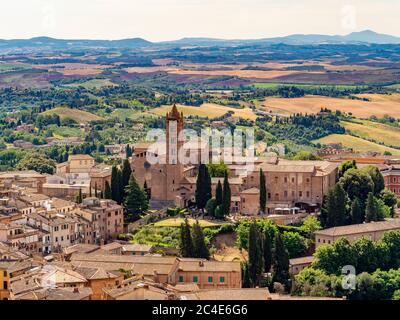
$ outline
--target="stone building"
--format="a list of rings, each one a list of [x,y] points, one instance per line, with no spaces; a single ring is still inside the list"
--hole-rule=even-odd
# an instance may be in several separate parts
[[[371,240],[376,241],[380,239],[386,232],[391,231],[400,231],[400,219],[388,219],[384,221],[352,225],[331,228],[315,232],[315,242],[317,248],[322,245],[327,244],[331,244],[336,241],[342,238],[346,238],[351,242],[353,242],[364,237]]]
[[[318,209],[322,202],[323,196],[337,182],[337,169],[340,164],[323,161],[292,161],[280,159],[276,156],[272,157],[250,157],[244,156],[228,166],[230,170],[229,180],[232,196],[232,212],[239,212],[250,215],[255,215],[259,213],[260,168],[266,175],[268,213],[273,214],[276,208],[292,208],[297,207],[312,212]],[[131,159],[132,168],[139,185],[143,186],[145,180],[150,190],[152,204],[165,205],[173,204],[185,207],[194,202],[196,183],[197,166],[180,162],[177,156],[182,149],[184,154],[194,154],[197,158],[207,153],[211,156],[216,151],[209,149],[208,144],[201,140],[197,143],[186,143],[178,138],[184,127],[184,115],[178,111],[175,105],[172,109],[166,116],[166,143],[159,142],[155,144],[149,143],[141,143],[134,146],[134,153]],[[223,182],[223,178],[212,178],[212,188],[214,196],[218,181]],[[160,160],[158,164],[152,164],[148,161],[149,157]],[[222,153],[226,156],[226,147]],[[247,163],[251,160],[251,166]]]

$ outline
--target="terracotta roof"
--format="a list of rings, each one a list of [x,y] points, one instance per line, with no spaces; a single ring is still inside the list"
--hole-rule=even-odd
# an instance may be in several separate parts
[[[400,229],[400,219],[390,219],[383,221],[379,222],[375,222],[360,224],[344,226],[331,228],[315,232],[315,235],[322,235],[335,237],[348,235],[355,234],[372,232],[396,230]]]
[[[6,270],[10,273],[26,270],[33,268],[36,265],[31,261],[0,261],[0,269],[2,269]]]
[[[224,289],[212,289],[200,290],[196,292],[179,294],[181,300],[228,300],[232,301],[255,300],[271,300],[271,296],[267,288],[249,288],[247,289],[243,288],[231,289],[228,288]]]
[[[90,253],[95,251],[99,249],[100,247],[96,245],[88,244],[78,244],[71,246],[64,249],[64,253],[68,255],[74,253],[78,252],[79,253]]]
[[[77,155],[69,155],[68,161],[72,160],[94,160],[94,158],[92,156],[84,154],[81,154]]]
[[[118,249],[123,247],[123,245],[117,242],[114,242],[101,246],[100,250],[101,249],[106,251]]]
[[[118,272],[114,271],[115,272],[108,271],[102,268],[94,268],[80,267],[75,269],[75,271],[82,275],[88,280],[89,280],[112,279],[117,278],[121,275]]]
[[[61,284],[82,283],[86,283],[87,281],[84,276],[77,272],[69,269],[53,266],[54,269],[44,275],[43,278],[44,284],[48,280],[53,282],[56,284]]]
[[[80,300],[88,299],[92,293],[92,289],[87,287],[81,288],[70,288],[57,288],[45,289],[41,288],[37,290],[30,291],[26,293],[21,294],[14,297],[15,300],[47,300],[54,301],[61,300],[65,301],[65,300],[69,301]]]
[[[123,245],[123,246],[122,250],[125,252],[147,252],[151,251],[153,247],[152,245],[140,244],[130,244],[126,245]]]
[[[201,259],[195,259],[179,258],[179,270],[187,272],[207,271],[222,272],[241,272],[240,262],[226,261],[209,261]]]
[[[35,171],[29,170],[25,170],[27,171],[19,171],[1,172],[0,175],[0,179],[5,178],[11,178],[13,179],[18,177],[19,178],[43,178],[46,176]]]
[[[50,199],[47,195],[41,194],[37,194],[31,193],[29,194],[28,194],[20,196],[20,199],[27,202],[40,201],[42,201]]]
[[[291,266],[295,265],[306,264],[310,264],[314,261],[314,257],[312,256],[306,256],[308,257],[303,257],[291,259],[290,260],[289,262]]]

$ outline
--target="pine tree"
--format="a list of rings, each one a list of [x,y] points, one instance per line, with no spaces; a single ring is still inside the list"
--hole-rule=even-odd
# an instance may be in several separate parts
[[[231,200],[231,191],[228,178],[228,173],[226,170],[225,173],[223,187],[223,198],[222,209],[224,216],[228,215],[230,214]]]
[[[192,235],[191,234],[191,229],[187,217],[184,222],[184,223],[181,224],[180,231],[180,248],[181,256],[185,258],[188,258],[192,256],[194,251]]]
[[[261,275],[264,269],[263,255],[262,250],[262,238],[257,226],[255,220],[251,225],[249,231],[248,249],[249,259],[249,275],[251,283],[253,287],[258,285],[260,280]]]
[[[351,210],[351,219],[352,224],[361,224],[364,220],[364,213],[361,205],[361,201],[357,198],[356,197],[352,203]]]
[[[287,286],[290,277],[289,272],[289,255],[287,250],[284,245],[282,237],[280,233],[278,233],[275,238],[275,247],[273,257],[273,261],[274,274],[273,276],[274,282],[278,282]]]
[[[271,236],[269,231],[267,230],[265,230],[264,235],[263,251],[264,261],[264,268],[265,272],[270,272],[272,265],[273,261],[272,251],[273,249]]]
[[[208,259],[210,258],[210,253],[207,246],[205,242],[205,239],[203,231],[198,221],[197,220],[193,227],[192,237],[193,241],[193,257],[197,258]]]
[[[77,193],[75,201],[77,204],[81,204],[83,200],[82,193],[82,189],[79,189],[78,194]]]
[[[105,186],[105,190],[104,195],[105,199],[112,199],[112,191],[110,185],[108,181],[106,181]]]
[[[262,169],[260,169],[260,196],[259,200],[260,204],[260,210],[264,215],[266,211],[266,199],[267,201],[266,194],[266,180],[265,175]]]
[[[144,191],[140,189],[140,188],[133,174],[132,174],[128,185],[125,190],[126,192],[126,196],[123,204],[129,221],[136,221],[139,215],[147,211],[149,206],[147,197]]]
[[[365,220],[367,222],[377,221],[378,219],[378,209],[375,197],[374,197],[373,193],[369,193],[368,196],[366,203]]]

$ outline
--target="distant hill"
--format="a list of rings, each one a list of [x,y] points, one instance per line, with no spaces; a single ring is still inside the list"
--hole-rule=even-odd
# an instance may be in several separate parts
[[[116,40],[70,40],[58,39],[47,37],[36,37],[29,39],[1,40],[0,41],[0,48],[38,48],[43,47],[63,49],[76,48],[136,48],[145,47],[151,45],[152,43],[148,41],[141,38],[136,38]]]
[[[345,43],[356,43],[391,44],[400,44],[400,37],[393,36],[384,34],[380,34],[370,30],[367,30],[359,32],[354,32],[344,36],[335,35],[333,36],[327,35],[311,34],[307,35],[299,34],[283,37],[262,39],[262,41],[278,43],[293,44],[315,44],[330,43],[334,44]]]
[[[400,37],[377,33],[369,30],[358,32],[354,32],[344,36],[338,35],[308,34],[297,34],[281,37],[258,39],[251,40],[202,38],[185,38],[173,41],[155,42],[151,42],[141,38],[136,38],[116,40],[72,40],[58,39],[47,37],[39,37],[28,39],[0,40],[0,48],[51,48],[60,49],[83,48],[140,48],[154,46],[171,46],[175,47],[188,46],[230,46],[260,44],[275,44],[302,45],[325,44],[359,44],[363,43],[376,44],[400,44]]]

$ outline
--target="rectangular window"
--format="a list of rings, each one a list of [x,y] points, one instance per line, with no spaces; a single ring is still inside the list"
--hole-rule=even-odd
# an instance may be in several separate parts
[[[221,276],[220,279],[220,283],[225,283],[225,277]]]
[[[184,282],[184,277],[183,276],[179,276],[179,282],[182,283]]]
[[[7,277],[7,271],[4,271],[3,275],[4,273],[4,277]]]
[[[4,290],[8,290],[8,284],[6,280],[5,282],[4,280],[3,285]]]
[[[213,282],[213,277],[211,276],[208,277],[208,282],[211,283]]]
[[[198,276],[194,276],[193,279],[193,281],[194,283],[198,283]]]

